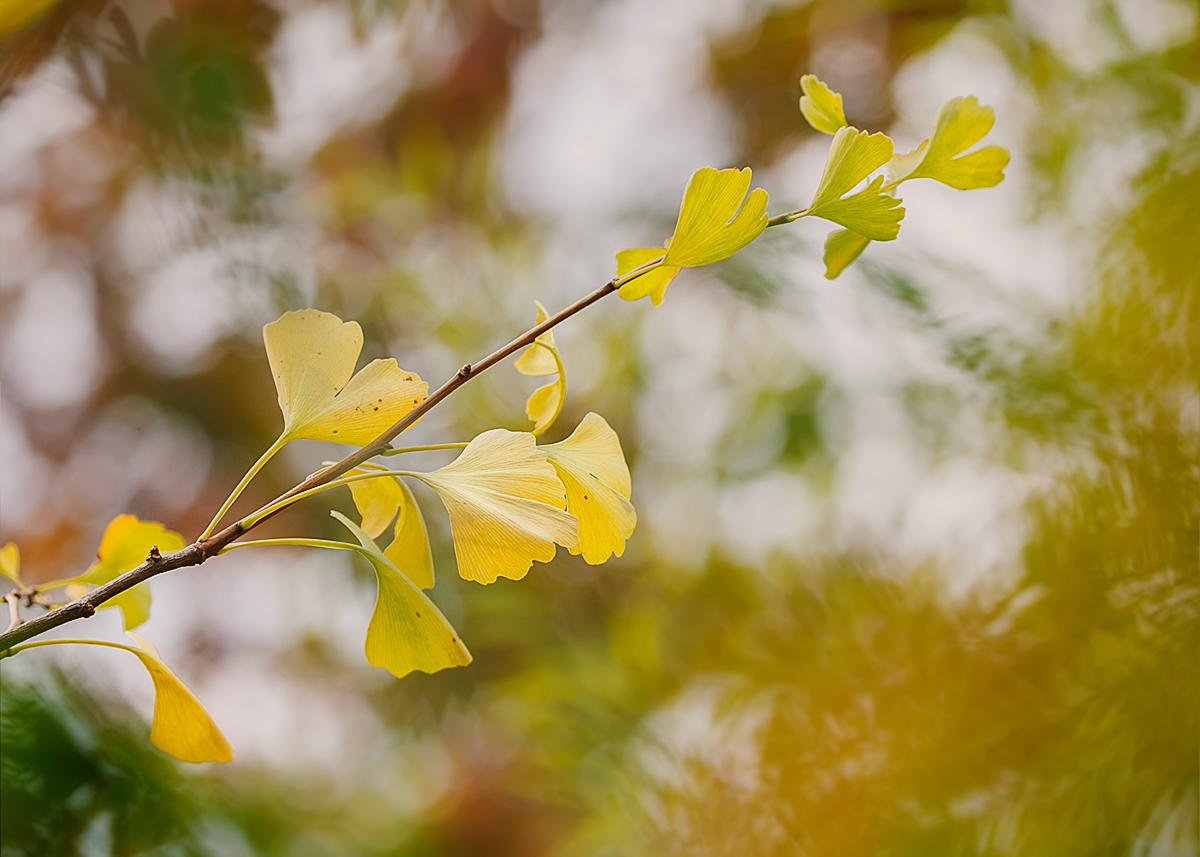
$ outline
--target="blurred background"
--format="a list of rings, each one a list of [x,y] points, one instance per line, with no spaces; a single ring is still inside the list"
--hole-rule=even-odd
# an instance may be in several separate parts
[[[686,179],[698,166],[752,166],[775,214],[808,202],[829,146],[798,113],[799,75],[814,72],[843,94],[849,121],[914,147],[946,98],[974,93],[998,115],[991,138],[1014,153],[1003,185],[966,194],[924,181],[903,186],[907,214],[898,242],[875,245],[835,283],[822,278],[822,222],[771,230],[732,260],[679,277],[662,307],[607,300],[557,329],[570,383],[556,441],[592,410],[616,427],[631,467],[639,525],[623,557],[594,568],[569,555],[487,588],[459,580],[441,503],[419,485],[440,576],[432,594],[476,657],[472,666],[399,680],[367,666],[361,649],[376,584],[355,559],[292,547],[249,550],[155,579],[147,636],[204,702],[238,750],[229,765],[179,765],[148,744],[151,685],[134,659],[76,646],[30,652],[3,663],[0,847],[4,855],[1065,855],[1195,855],[1200,747],[1200,534],[1200,232],[1200,4],[1175,0],[412,0],[54,0],[0,4],[0,542],[17,541],[26,580],[44,581],[86,569],[110,518],[130,511],[193,537],[282,425],[260,337],[264,322],[309,305],[363,324],[366,360],[390,355],[434,385],[530,326],[536,298],[555,311],[609,279],[617,249],[658,244],[671,230]],[[523,402],[537,383],[501,364],[406,434],[415,443],[461,441],[493,426],[526,431]],[[233,510],[254,508],[344,449],[301,441],[273,461]],[[328,492],[271,521],[270,534],[345,538],[327,511],[352,508],[348,492]],[[120,619],[106,611],[61,633],[120,638]]]

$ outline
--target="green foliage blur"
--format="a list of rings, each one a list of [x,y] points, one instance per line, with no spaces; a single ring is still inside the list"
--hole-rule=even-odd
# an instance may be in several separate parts
[[[1086,62],[1033,25],[1026,3],[823,2],[760,4],[708,44],[709,83],[735,117],[737,158],[764,171],[809,134],[796,109],[799,79],[825,40],[860,31],[880,49],[876,71],[847,94],[847,118],[876,131],[897,117],[889,95],[895,76],[965,27],[988,43],[1026,96],[1027,140],[999,140],[1026,154],[1029,222],[1087,232],[1080,293],[1056,316],[962,325],[932,285],[948,267],[932,256],[907,269],[892,257],[864,258],[857,292],[933,353],[945,371],[891,390],[935,462],[978,444],[993,467],[1034,481],[1000,574],[963,588],[936,555],[915,559],[851,532],[806,552],[769,551],[760,560],[713,548],[693,567],[652,549],[653,515],[638,495],[651,453],[636,405],[653,370],[637,329],[646,305],[610,307],[561,334],[570,378],[574,343],[591,379],[568,393],[564,428],[595,409],[616,427],[632,466],[640,523],[624,560],[593,568],[565,554],[519,583],[480,588],[455,579],[446,530],[434,532],[440,581],[434,591],[476,656],[471,667],[394,682],[341,655],[333,635],[306,633],[268,669],[354,701],[384,728],[368,758],[297,773],[239,746],[249,760],[197,769],[175,763],[148,744],[148,726],[103,679],[80,671],[5,667],[0,688],[0,854],[445,855],[1195,855],[1200,795],[1200,356],[1200,251],[1194,201],[1200,193],[1198,3],[1179,4],[1190,29],[1163,48],[1143,49],[1113,2],[1080,2],[1116,53]],[[213,463],[185,504],[167,499],[151,479],[113,493],[85,486],[91,507],[55,496],[2,535],[19,543],[30,580],[84,567],[105,519],[128,510],[193,536],[279,427],[257,329],[280,312],[309,304],[362,322],[369,358],[391,353],[432,382],[524,328],[533,312],[527,291],[546,224],[506,203],[495,160],[522,59],[572,5],[522,0],[347,5],[356,40],[400,16],[430,15],[427,32],[450,31],[435,72],[419,73],[368,121],[345,123],[302,154],[270,161],[260,150],[282,107],[271,51],[301,6],[216,0],[104,4],[63,2],[6,43],[0,114],[52,64],[68,70],[93,110],[72,138],[42,155],[43,183],[3,187],[6,205],[29,204],[37,226],[84,261],[107,372],[69,408],[4,399],[40,454],[67,474],[72,446],[93,440],[115,411],[168,420]],[[229,290],[211,344],[179,357],[131,318],[137,271],[116,260],[118,213],[138,188],[167,187],[187,200],[198,226],[171,254],[217,249]],[[717,483],[765,473],[789,473],[827,497],[844,462],[839,415],[854,385],[816,365],[746,380],[742,417],[697,467]],[[819,241],[813,238],[800,288],[778,270],[782,240],[769,236],[720,268],[722,298],[749,312],[792,311],[791,290],[809,296],[852,287],[821,280]],[[438,425],[463,437],[498,424],[525,431],[519,382],[501,377],[467,388]],[[267,235],[297,209],[312,212],[306,239],[325,252],[319,274],[306,282],[267,257],[228,249]],[[186,680],[231,668],[238,644],[212,632],[190,639],[178,671]],[[336,535],[326,511],[345,497],[295,507],[270,532]],[[289,487],[309,460],[267,471],[242,502],[249,509]],[[1139,154],[1128,174],[1103,175],[1090,157],[1104,144]],[[988,270],[951,273],[971,296],[988,289]],[[1092,185],[1105,188],[1101,221],[1080,221]],[[683,277],[656,313],[684,312]],[[985,190],[950,203],[987,205]],[[598,286],[611,268],[587,272]]]

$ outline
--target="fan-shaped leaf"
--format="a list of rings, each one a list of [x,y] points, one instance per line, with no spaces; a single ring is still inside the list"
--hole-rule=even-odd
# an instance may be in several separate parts
[[[924,141],[910,154],[894,156],[888,166],[889,177],[893,185],[914,178],[930,178],[961,190],[991,187],[1004,180],[1003,171],[1010,159],[1007,149],[993,145],[965,154],[966,150],[980,141],[990,130],[995,122],[992,108],[979,105],[975,95],[950,99],[939,109],[930,138]]]
[[[581,554],[588,564],[604,563],[612,553],[620,557],[636,523],[636,513],[630,501],[631,485],[629,472],[616,434],[602,417],[590,412],[567,440],[541,447],[561,479],[566,491],[567,510],[578,518],[579,544],[569,549],[572,554]]]
[[[431,473],[413,474],[436,490],[448,510],[460,576],[486,584],[500,578],[521,579],[535,560],[546,562],[554,557],[556,543],[572,548],[579,543],[576,518],[565,511],[565,492],[563,484],[530,433],[516,433],[497,428],[477,436],[453,463]]]
[[[862,190],[848,197],[844,196],[866,178],[871,172],[885,164],[893,154],[893,142],[883,133],[871,134],[848,127],[841,129],[835,134],[821,179],[811,204],[805,214],[822,217],[875,240],[890,240],[896,237],[904,211],[897,199],[881,192],[883,180],[879,177]]]
[[[372,666],[385,668],[399,678],[413,671],[432,673],[447,668],[469,664],[473,659],[453,628],[432,601],[388,559],[369,536],[340,513],[333,511],[332,515],[353,533],[376,572],[378,587],[377,601],[368,628],[365,645],[366,658]]]
[[[283,436],[288,439],[309,438],[364,446],[402,418],[427,396],[427,385],[415,374],[401,370],[393,359],[374,360],[354,375],[363,340],[360,326],[354,322],[345,322],[331,314],[308,309],[289,313],[264,327],[264,340],[285,423]]]

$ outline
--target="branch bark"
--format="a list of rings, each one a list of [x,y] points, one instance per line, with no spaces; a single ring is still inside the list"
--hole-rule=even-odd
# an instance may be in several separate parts
[[[185,567],[202,564],[237,539],[278,512],[266,515],[249,527],[234,523],[205,540],[194,543],[178,551],[162,554],[152,553],[144,563],[78,599],[10,629],[0,636],[0,658],[4,658],[11,647],[69,622],[90,617],[108,600],[159,574]],[[474,364],[467,364],[403,418],[373,441],[335,464],[307,478],[269,503],[264,508],[335,479],[389,448],[391,441],[465,383],[521,348],[529,346],[542,334],[596,302],[646,271],[640,269],[613,280],[564,309]]]

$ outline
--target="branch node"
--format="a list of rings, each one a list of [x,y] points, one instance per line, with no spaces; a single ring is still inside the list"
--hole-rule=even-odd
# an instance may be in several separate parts
[[[146,558],[146,562],[151,563],[157,563],[161,561],[162,557],[158,545],[152,545]]]
[[[96,614],[96,607],[89,602],[83,601],[80,608],[82,618],[89,618]]]
[[[457,374],[461,377],[465,379],[469,378],[471,376],[473,369],[472,365],[468,363],[463,366],[459,369]]]

